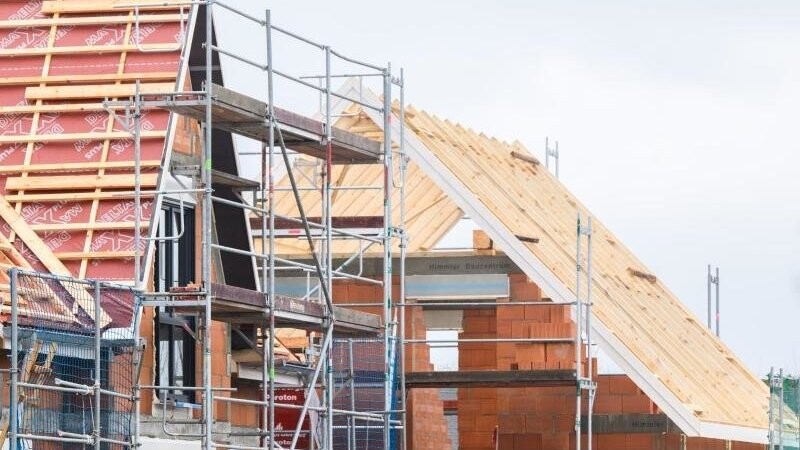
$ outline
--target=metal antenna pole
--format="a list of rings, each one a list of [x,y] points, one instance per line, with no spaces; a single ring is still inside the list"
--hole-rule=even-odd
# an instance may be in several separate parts
[[[716,291],[716,336],[720,338],[720,286],[719,271],[719,267],[716,267],[716,275],[714,280]]]
[[[712,282],[711,267],[710,263],[707,267],[707,326],[709,330],[712,330],[712,298],[711,287]]]
[[[555,154],[555,164],[556,162],[555,171],[557,180],[560,176],[559,172],[560,160],[559,147],[559,143],[560,142],[556,141]]]
[[[550,157],[553,157],[555,164],[555,175],[558,180],[559,176],[559,145],[558,141],[555,141],[555,147],[551,148],[549,144],[549,137],[546,137],[545,142],[545,166],[548,170],[550,167],[549,163]]]
[[[707,325],[710,330],[715,331],[712,327],[712,319],[717,327],[715,333],[718,338],[720,335],[720,320],[719,311],[720,307],[719,298],[719,267],[716,267],[716,275],[713,275],[710,263],[707,267]],[[714,304],[712,298],[712,284],[715,285],[716,299],[716,314],[712,308]]]

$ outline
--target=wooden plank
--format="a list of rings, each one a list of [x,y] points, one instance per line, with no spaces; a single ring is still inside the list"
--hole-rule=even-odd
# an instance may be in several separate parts
[[[72,276],[71,272],[63,264],[37,234],[13,208],[4,197],[0,195],[0,215],[16,234],[52,274],[66,276]],[[87,295],[87,290],[78,288],[70,283],[63,283],[64,287],[68,291],[75,301],[90,317],[94,317],[94,302],[90,299],[92,295]],[[99,317],[98,323],[104,327],[112,320],[102,309],[96,313]]]
[[[140,52],[139,47],[145,51],[157,51],[161,52],[172,51],[179,51],[174,43],[168,44],[159,43],[155,44],[143,44],[138,47],[135,45],[106,45],[84,46],[68,46],[62,47],[42,48],[36,47],[17,49],[0,49],[0,57],[5,57],[9,58],[35,56],[54,55],[100,54],[107,53]]]
[[[7,179],[6,188],[8,190],[26,191],[33,190],[73,190],[106,188],[110,189],[119,188],[132,188],[134,185],[134,174],[113,174],[104,176],[89,175],[49,176],[27,177],[15,177]],[[144,187],[153,187],[157,185],[158,174],[154,173],[141,174],[141,185]]]
[[[66,75],[56,76],[34,76],[10,77],[0,78],[0,85],[14,85],[45,84],[52,85],[65,84],[110,82],[119,81],[125,82],[146,81],[154,81],[175,80],[175,72],[143,72],[141,73],[109,74]]]
[[[97,85],[55,86],[37,87],[28,87],[25,91],[25,98],[31,100],[66,100],[96,98],[109,98],[130,97],[136,94],[136,84],[99,84]],[[165,94],[175,92],[175,83],[145,83],[140,85],[140,93],[145,94]]]
[[[126,11],[134,9],[131,5],[139,5],[139,10],[174,10],[178,9],[182,6],[186,8],[189,3],[185,0],[57,0],[45,0],[42,4],[41,12],[45,14],[66,13],[79,13],[112,12]]]
[[[42,173],[83,171],[103,169],[127,169],[134,168],[135,163],[132,161],[116,161],[112,162],[59,163],[45,164],[17,165],[0,166],[0,174],[15,173],[26,171],[30,173]],[[157,160],[145,160],[141,162],[141,167],[146,168],[160,167],[161,162]]]
[[[56,113],[79,112],[90,112],[107,110],[101,102],[94,103],[84,103],[54,104],[40,105],[36,104],[30,105],[8,106],[0,106],[0,115],[10,115],[40,113]],[[124,106],[111,106],[110,109],[117,111],[124,110]],[[147,110],[153,109],[153,107],[145,105],[142,109]]]
[[[32,143],[39,142],[63,142],[80,141],[84,140],[89,141],[100,141],[108,139],[116,140],[127,139],[132,139],[132,135],[127,132],[106,132],[102,133],[74,133],[52,134],[43,135],[39,134],[33,135],[6,135],[0,136],[0,144]],[[166,135],[166,131],[144,131],[140,133],[142,139],[163,139]]]
[[[504,371],[500,370],[484,371],[450,371],[428,372],[407,372],[406,377],[406,388],[474,387],[508,388],[531,387],[542,387],[575,386],[577,381],[575,370],[560,370],[514,370]]]
[[[30,225],[30,228],[36,231],[52,231],[57,230],[72,231],[81,230],[79,231],[94,230],[112,230],[135,229],[135,222],[94,222],[92,223],[69,223],[39,224]],[[140,228],[146,229],[150,224],[146,221],[142,221]]]
[[[25,194],[5,195],[6,200],[10,202],[49,202],[72,201],[102,200],[119,199],[126,199],[135,198],[135,191],[106,191],[101,193],[91,192],[46,193],[42,194]],[[152,195],[143,195],[143,198],[152,198]]]
[[[128,259],[133,258],[137,253],[133,251],[123,251],[107,252],[97,251],[91,252],[57,252],[53,254],[60,260],[70,260],[93,259]]]
[[[127,14],[123,15],[88,16],[74,17],[44,18],[18,20],[6,20],[0,21],[0,29],[37,28],[50,27],[55,25],[62,26],[110,25],[125,24],[131,22],[130,16]],[[149,23],[149,24],[178,22],[182,19],[180,14],[165,14],[140,14],[139,19],[140,24]],[[186,15],[183,18],[185,21]]]

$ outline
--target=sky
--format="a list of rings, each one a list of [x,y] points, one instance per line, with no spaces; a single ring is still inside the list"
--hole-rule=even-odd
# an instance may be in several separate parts
[[[368,1],[307,2],[250,0],[239,5],[261,18],[270,7],[273,23],[359,59],[404,70],[408,103],[504,140],[518,140],[542,160],[545,136],[560,142],[560,179],[703,321],[706,315],[706,264],[721,267],[721,337],[755,373],[764,374],[773,366],[800,373],[800,263],[800,154],[798,147],[800,128],[800,3],[789,1],[512,1],[408,1],[391,3]],[[263,31],[221,13],[220,43],[261,61],[265,51]],[[274,45],[274,67],[299,75],[315,75],[325,71],[322,53],[300,48],[277,36]],[[227,61],[226,83],[254,95],[265,96],[266,84],[259,71]],[[310,114],[319,107],[318,95],[277,82],[276,105]],[[350,71],[354,68],[335,63],[334,70]]]

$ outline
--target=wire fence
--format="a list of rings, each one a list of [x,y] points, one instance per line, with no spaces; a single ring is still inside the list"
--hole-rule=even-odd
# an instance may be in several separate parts
[[[397,370],[391,371],[388,376],[385,369],[385,345],[382,339],[335,339],[333,346],[334,383],[335,387],[334,409],[381,415],[385,410],[385,383],[390,382],[392,395],[391,404],[392,409],[396,409],[398,393],[398,384],[394,378]],[[334,416],[334,437],[333,450],[365,450],[384,447],[384,423],[382,419],[366,418],[353,415],[338,414]],[[395,441],[396,430],[392,430],[391,440]]]
[[[134,387],[138,378],[134,314],[137,295],[133,288],[51,275],[11,270],[11,329],[6,332],[11,342],[10,367],[17,369],[11,376],[9,404],[10,448],[23,450],[100,448],[111,449],[129,447],[131,442]]]

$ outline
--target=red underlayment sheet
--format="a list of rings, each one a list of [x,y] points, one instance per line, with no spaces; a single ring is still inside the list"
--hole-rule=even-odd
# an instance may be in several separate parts
[[[134,276],[134,199],[130,192],[134,189],[134,141],[123,125],[102,107],[103,96],[113,85],[131,85],[140,77],[143,84],[175,84],[180,62],[179,42],[183,41],[179,10],[142,10],[139,31],[137,35],[133,11],[100,5],[95,11],[86,11],[86,5],[100,2],[11,1],[5,0],[0,3],[0,194],[41,240],[52,255],[66,267],[72,276],[130,283]],[[169,112],[153,109],[144,111],[142,149],[144,190],[154,190],[169,132]],[[0,231],[37,271],[52,272],[43,262],[41,245],[35,255],[36,245],[13,230],[7,220],[0,219]],[[153,200],[151,196],[142,198],[142,220],[146,225],[152,214]],[[74,89],[80,85],[88,86],[81,92],[66,94],[53,88]],[[143,52],[137,46],[149,50],[167,50],[158,52]],[[52,88],[35,92],[30,88]],[[112,197],[113,192],[129,193]]]

